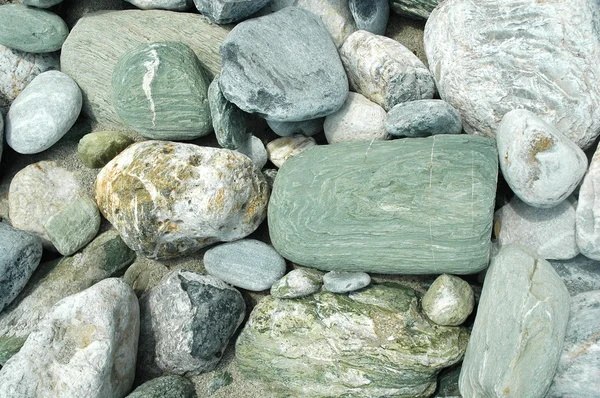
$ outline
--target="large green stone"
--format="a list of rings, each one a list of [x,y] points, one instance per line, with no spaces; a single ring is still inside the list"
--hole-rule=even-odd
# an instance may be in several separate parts
[[[478,272],[488,264],[498,165],[495,141],[486,138],[467,135],[443,135],[424,138],[409,138],[391,141],[358,142],[312,147],[286,162],[276,176],[268,210],[269,231],[272,243],[279,253],[294,263],[326,270],[362,271],[392,274],[466,274]]]

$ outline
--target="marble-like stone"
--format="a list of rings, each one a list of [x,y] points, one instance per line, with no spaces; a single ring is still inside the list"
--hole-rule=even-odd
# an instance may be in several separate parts
[[[459,112],[446,102],[441,100],[418,100],[399,104],[393,107],[388,113],[385,128],[388,134],[395,137],[421,137],[439,134],[460,134],[462,131],[462,123]]]
[[[280,167],[289,159],[300,154],[305,150],[309,148],[317,145],[317,144],[314,138],[296,134],[289,137],[282,137],[269,142],[266,147],[268,153],[269,159],[276,167]]]
[[[266,5],[271,0],[193,0],[195,5],[199,12],[206,16],[210,20],[214,23],[219,24],[224,24],[238,22],[248,17]]]
[[[219,76],[215,76],[208,89],[208,98],[214,131],[218,142],[223,148],[232,149],[238,149],[250,139],[251,134],[248,130],[248,115],[224,97],[219,85]]]
[[[462,324],[467,318],[473,310],[475,300],[473,290],[469,284],[461,278],[451,275],[443,274],[436,279],[426,292],[422,299],[422,305],[423,311],[431,320],[437,324],[445,326],[457,326]]]
[[[401,15],[414,19],[423,20],[427,20],[432,11],[433,11],[440,1],[441,0],[389,0],[390,4],[391,10]]]
[[[278,252],[293,263],[326,270],[359,271],[389,274],[437,274],[441,273],[464,274],[476,273],[488,265],[497,175],[497,153],[494,141],[486,138],[463,135],[442,135],[430,137],[401,140],[345,143],[314,147],[287,161],[277,174],[268,209],[269,230],[272,243]]]
[[[187,378],[175,375],[169,375],[153,379],[141,385],[128,395],[126,398],[197,398],[194,384]]]
[[[377,35],[384,35],[385,33],[389,17],[390,9],[389,0],[349,0],[349,7],[358,30],[365,30]]]
[[[323,286],[324,290],[334,293],[345,293],[359,290],[368,286],[372,282],[369,274],[362,272],[355,272],[331,271],[323,275]]]
[[[459,383],[461,395],[466,398],[485,396],[521,397],[542,398],[550,386],[559,361],[569,317],[570,301],[568,292],[562,281],[548,262],[538,257],[527,248],[516,245],[510,245],[502,248],[493,259],[487,272],[467,350],[463,362]]]
[[[185,11],[189,9],[193,4],[193,0],[124,0],[131,4],[132,4],[141,9],[160,9],[176,11]]]
[[[318,292],[323,284],[323,273],[313,269],[300,267],[291,271],[272,285],[270,292],[273,297],[284,299],[298,298],[307,296]]]
[[[600,189],[600,151],[596,150],[592,158],[587,172],[579,189],[578,200],[576,212],[576,241],[581,253],[591,259],[600,260],[600,199],[596,188]]]
[[[77,150],[79,158],[86,167],[93,168],[100,168],[104,166],[116,156],[133,143],[133,140],[124,134],[117,131],[98,131],[85,135],[79,142]]]
[[[572,297],[580,293],[596,290],[600,290],[600,262],[596,260],[590,259],[583,255],[579,255],[569,260],[548,260],[563,281]]]
[[[242,238],[253,232],[264,219],[270,190],[263,175],[247,156],[231,150],[160,141],[145,141],[132,145],[107,164],[98,175],[95,186],[96,201],[101,212],[121,234],[124,241],[133,249],[150,258],[169,258],[189,254],[218,241],[230,241]]]
[[[381,106],[388,111],[398,104],[404,102],[432,98],[435,92],[435,85],[434,78],[421,60],[408,49],[398,42],[390,38],[373,34],[366,31],[356,31],[346,40],[340,50],[340,55],[349,79],[351,88]]]
[[[266,122],[273,132],[282,137],[288,137],[297,134],[301,134],[305,136],[312,136],[322,131],[325,117],[315,119],[297,122],[280,122],[269,120]]]
[[[262,169],[266,164],[269,159],[268,153],[261,139],[257,137],[252,135],[243,145],[236,149],[238,152],[243,154],[249,157],[258,169]]]

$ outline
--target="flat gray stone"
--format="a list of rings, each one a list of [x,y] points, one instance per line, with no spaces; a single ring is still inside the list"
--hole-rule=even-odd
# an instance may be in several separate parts
[[[317,270],[300,267],[291,271],[273,284],[270,290],[271,295],[278,298],[287,299],[304,297],[319,292],[323,283],[323,273]]]
[[[377,35],[384,35],[385,33],[389,17],[390,9],[389,0],[349,0],[349,7],[358,30],[365,30]]]
[[[572,297],[580,293],[595,290],[600,290],[600,262],[596,260],[590,259],[583,255],[579,255],[569,260],[548,260],[563,281]]]
[[[271,0],[193,0],[194,3],[199,12],[204,15],[213,22],[217,24],[226,24],[240,21],[248,17],[266,5]]]
[[[457,326],[462,324],[467,318],[473,310],[475,300],[473,290],[469,284],[461,278],[452,275],[444,274],[436,278],[421,300],[423,311],[431,320],[437,324],[447,326]]]
[[[48,8],[53,6],[62,2],[64,0],[19,0],[19,2],[25,5],[26,5],[39,8]]]
[[[362,272],[347,272],[331,271],[323,275],[323,286],[324,290],[334,293],[345,293],[361,289],[366,287],[372,282],[369,274]]]
[[[269,159],[276,167],[280,167],[289,159],[300,154],[305,150],[309,148],[318,145],[313,137],[307,137],[299,134],[295,134],[288,137],[282,137],[269,142],[266,147],[268,153]]]
[[[124,134],[116,131],[97,131],[86,135],[80,140],[77,149],[79,158],[86,167],[93,168],[100,168],[105,165],[117,155],[133,143],[133,140]]]
[[[600,213],[600,199],[599,195],[600,185],[600,151],[596,150],[579,189],[578,200],[576,212],[576,237],[577,245],[582,254],[592,259],[600,260],[600,225],[597,220]]]
[[[432,11],[433,11],[440,1],[441,0],[389,0],[391,10],[401,15],[414,19],[423,20],[427,20]]]
[[[226,99],[223,95],[219,85],[219,76],[215,76],[208,89],[208,98],[214,131],[218,142],[223,148],[232,149],[237,149],[246,143],[250,138],[251,134],[248,130],[248,115]]]
[[[418,100],[416,101],[404,102],[393,107],[388,113],[385,128],[388,134],[395,137],[422,137],[439,134],[460,134],[462,131],[462,123],[459,112],[445,101],[439,100]]]
[[[266,164],[268,160],[268,153],[261,139],[257,137],[252,135],[244,144],[237,149],[238,152],[248,156],[257,167],[257,168],[262,169]]]
[[[269,120],[266,122],[273,132],[282,137],[288,137],[296,134],[300,134],[306,136],[312,136],[322,131],[323,131],[323,125],[325,117],[315,119],[297,122],[280,122]]]
[[[187,378],[175,375],[170,375],[168,376],[164,376],[153,379],[139,386],[125,398],[195,398],[197,397],[194,384]]]
[[[124,0],[131,4],[132,4],[141,9],[160,9],[176,11],[185,11],[189,9],[193,4],[193,0]]]

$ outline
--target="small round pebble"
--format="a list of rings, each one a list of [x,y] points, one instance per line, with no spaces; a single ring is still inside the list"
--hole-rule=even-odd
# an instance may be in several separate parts
[[[267,144],[266,148],[269,156],[269,160],[276,166],[280,168],[286,160],[299,154],[310,147],[317,145],[315,139],[311,137],[307,137],[297,134],[290,137],[284,137],[276,139]]]
[[[284,299],[298,298],[307,296],[318,292],[323,284],[323,273],[317,270],[306,268],[298,268],[291,271],[282,278],[273,284],[270,291],[272,296]]]
[[[385,129],[389,135],[396,137],[423,137],[440,134],[460,134],[462,130],[462,123],[459,112],[449,104],[442,100],[417,100],[398,104],[391,109],[388,113]]]
[[[78,155],[84,165],[90,168],[100,168],[106,165],[107,163],[133,143],[133,140],[121,133],[116,131],[102,131],[90,133],[86,135],[79,141],[78,148]]]
[[[473,310],[474,304],[474,294],[470,285],[465,281],[455,276],[446,274],[441,274],[433,283],[422,298],[422,308],[426,315],[434,322],[439,325],[446,326],[457,326],[463,323]]]
[[[361,289],[368,286],[371,282],[369,274],[362,272],[352,272],[330,271],[323,276],[323,288],[329,292],[338,293],[345,293]]]
[[[273,132],[282,137],[287,137],[296,134],[301,134],[305,136],[312,136],[324,130],[323,124],[326,118],[322,117],[320,118],[297,122],[286,122],[267,120],[267,123]]]
[[[258,168],[261,169],[265,166],[268,160],[268,154],[266,149],[263,143],[259,138],[255,136],[251,136],[244,144],[237,149],[237,151],[249,157]]]

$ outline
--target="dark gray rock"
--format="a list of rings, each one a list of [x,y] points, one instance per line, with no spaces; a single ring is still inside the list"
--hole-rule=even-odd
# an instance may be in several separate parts
[[[588,258],[583,255],[579,255],[569,260],[548,260],[563,281],[572,297],[580,293],[595,290],[600,290],[600,261],[595,260]]]
[[[378,35],[384,35],[389,17],[390,9],[388,0],[349,0],[349,6],[358,30],[365,30]]]
[[[219,24],[224,24],[241,21],[259,10],[267,4],[271,0],[193,0],[197,10],[213,22]]]
[[[175,375],[170,375],[168,376],[158,377],[147,382],[138,387],[125,398],[196,398],[195,386],[188,378]]]
[[[385,128],[388,134],[395,137],[422,137],[439,134],[460,134],[462,130],[462,123],[459,112],[446,102],[441,100],[418,100],[399,104],[393,107],[388,113]]]
[[[427,20],[431,12],[435,9],[440,0],[389,0],[391,9],[395,12],[401,15],[414,19],[420,19]]]
[[[219,76],[216,76],[208,88],[208,98],[214,131],[218,142],[223,148],[232,149],[237,149],[246,143],[250,138],[251,133],[248,130],[248,115],[224,97],[219,85]]]
[[[345,272],[331,271],[323,275],[323,286],[324,290],[334,293],[345,293],[361,289],[369,285],[371,281],[369,274],[362,272]]]
[[[269,120],[266,122],[273,132],[282,137],[288,137],[297,134],[301,134],[305,136],[312,136],[322,131],[323,131],[325,117],[297,122],[280,122]]]

